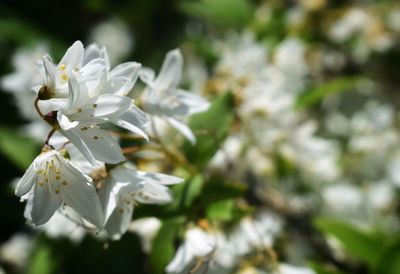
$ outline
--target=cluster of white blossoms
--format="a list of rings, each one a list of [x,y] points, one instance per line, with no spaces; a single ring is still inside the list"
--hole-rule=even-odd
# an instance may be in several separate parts
[[[219,168],[231,164],[235,164],[235,159],[241,159],[235,171],[245,174],[247,170],[251,170],[258,175],[272,180],[279,179],[278,169],[279,159],[283,159],[289,165],[295,167],[304,181],[311,183],[322,183],[335,181],[340,174],[337,164],[338,156],[336,143],[332,140],[319,137],[316,133],[318,129],[317,121],[308,117],[305,112],[296,109],[296,101],[299,94],[304,90],[308,72],[308,66],[305,59],[305,47],[298,39],[290,38],[279,44],[271,58],[268,53],[265,46],[255,40],[251,33],[245,33],[219,47],[221,58],[216,68],[217,72],[215,78],[211,80],[212,86],[218,92],[227,89],[232,89],[236,97],[237,111],[241,124],[225,141],[223,146],[213,159],[211,166]],[[233,64],[242,64],[237,67]]]
[[[82,226],[98,232],[103,231],[109,238],[117,239],[127,231],[135,204],[140,203],[164,204],[173,200],[167,185],[181,183],[182,179],[171,175],[139,171],[132,162],[127,161],[118,139],[119,133],[115,128],[120,128],[134,137],[149,140],[147,132],[153,116],[163,119],[179,131],[194,144],[196,138],[185,122],[188,116],[206,110],[210,104],[199,96],[178,88],[183,66],[183,59],[179,50],[173,50],[168,53],[157,78],[151,69],[143,68],[138,62],[127,62],[111,68],[106,49],[93,44],[86,48],[77,40],[66,52],[59,62],[55,63],[48,54],[29,64],[36,64],[35,69],[20,64],[19,59],[30,59],[29,55],[16,58],[16,72],[3,79],[3,86],[10,91],[17,90],[31,99],[31,106],[24,104],[25,107],[36,111],[43,124],[47,124],[41,132],[47,129],[48,134],[41,137],[45,142],[41,152],[32,163],[18,183],[15,192],[22,200],[27,200],[25,216],[35,226],[46,224],[54,216],[63,215]],[[133,99],[128,96],[139,78],[147,85],[139,99],[142,109],[138,107]],[[39,119],[28,117],[38,124]],[[28,84],[34,85],[28,90]]]
[[[175,256],[166,268],[166,273],[189,273],[190,270],[193,273],[201,273],[202,270],[207,269],[208,273],[233,273],[233,269],[240,268],[240,263],[243,258],[250,255],[256,251],[266,254],[271,250],[276,236],[281,230],[281,221],[278,216],[262,208],[253,218],[249,216],[242,219],[229,233],[215,228],[208,227],[208,223],[203,229],[201,226],[191,226],[185,232],[183,241],[177,250]]]
[[[381,9],[366,6],[362,7],[353,7],[348,9],[338,18],[332,23],[328,32],[328,37],[337,43],[342,43],[351,42],[352,54],[354,59],[359,62],[365,62],[370,54],[374,52],[385,52],[395,46],[396,42],[396,37],[400,29],[399,18],[399,8],[389,9]]]

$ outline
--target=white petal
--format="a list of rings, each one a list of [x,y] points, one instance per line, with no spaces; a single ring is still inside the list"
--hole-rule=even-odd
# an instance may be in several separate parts
[[[80,106],[84,105],[87,101],[89,97],[88,91],[86,86],[85,84],[78,81],[76,73],[72,73],[68,81],[69,91],[69,101],[68,108],[77,108]]]
[[[130,98],[121,96],[105,94],[106,95],[101,95],[95,98],[82,108],[82,112],[85,115],[97,117],[119,117],[131,107],[133,101]]]
[[[118,119],[115,119],[111,120],[111,121],[119,126],[124,128],[132,132],[141,136],[147,140],[148,140],[148,136],[147,135],[143,130],[144,128],[148,126],[149,120],[146,114],[141,110],[132,104],[128,111],[124,112]]]
[[[66,66],[71,66],[73,70],[74,69],[76,68],[80,69],[82,66],[84,54],[84,49],[83,45],[80,41],[76,41],[67,51],[63,57],[60,62],[60,64],[64,64]]]
[[[66,160],[58,156],[60,167],[63,173],[62,175],[67,184],[61,184],[61,195],[63,200],[72,208],[90,222],[98,227],[102,226],[104,222],[104,217],[102,211],[101,205],[94,186],[91,182],[90,178],[86,176],[79,170],[70,163],[66,162]]]
[[[125,160],[120,147],[118,143],[112,136],[108,135],[107,131],[101,129],[97,127],[92,127],[89,126],[85,127],[79,127],[66,131],[61,132],[88,158],[89,162],[93,158],[99,161],[112,164],[116,164],[121,162]],[[75,136],[70,136],[74,139],[69,138],[65,133],[71,132],[73,131]],[[89,153],[92,157],[87,157]],[[76,140],[77,136],[80,140]]]
[[[46,77],[47,83],[45,84],[49,87],[54,87],[56,86],[56,82],[55,78],[56,76],[56,69],[53,63],[52,64],[51,58],[47,55],[43,57],[43,63],[45,70]]]
[[[96,165],[98,163],[97,162],[92,153],[82,138],[83,137],[79,135],[79,130],[75,128],[71,128],[73,129],[67,130],[60,129],[60,132],[74,145],[78,148],[78,149],[86,158],[92,165]]]
[[[106,72],[105,69],[105,64],[104,60],[98,58],[92,60],[83,67],[80,70],[80,74],[83,78],[88,79],[96,79],[100,78],[100,76]]]
[[[140,202],[146,204],[163,204],[171,202],[172,198],[170,191],[165,185],[160,184],[152,182],[145,182],[142,189],[138,192],[137,199]]]
[[[193,133],[191,129],[185,124],[173,118],[168,117],[167,120],[171,125],[181,133],[183,134],[185,138],[189,140],[192,144],[195,144],[196,142],[196,138]]]
[[[97,44],[93,43],[86,47],[84,51],[84,58],[83,63],[84,65],[87,64],[94,59],[99,58],[100,56],[100,49]]]
[[[142,67],[139,72],[139,76],[141,81],[142,81],[149,86],[152,86],[152,82],[153,83],[155,78],[155,74],[154,70],[153,70],[149,68],[144,68]]]
[[[117,95],[122,96],[126,96],[131,90],[133,86],[133,84],[128,78],[124,77],[115,77],[108,80],[108,86],[106,89],[106,93],[109,94]]]
[[[118,182],[119,183],[128,183],[133,186],[135,186],[129,189],[129,191],[135,191],[139,189],[139,182],[143,180],[142,176],[136,171],[138,170],[128,167],[124,164],[125,165],[121,165],[116,168],[112,169],[110,172],[110,174],[114,181]]]
[[[109,237],[115,240],[119,239],[127,230],[132,217],[133,209],[133,204],[130,204],[130,206],[121,207],[117,207],[113,212],[107,222],[104,228],[106,231]]]
[[[26,171],[22,178],[19,180],[15,190],[15,195],[21,197],[26,194],[31,190],[34,183],[36,183],[37,179],[37,175],[34,169],[34,161]]]
[[[44,186],[35,185],[32,199],[32,210],[31,215],[32,221],[36,226],[41,225],[47,222],[53,215],[55,211],[60,207],[61,201],[59,194],[52,192],[49,186],[49,183],[45,183]]]
[[[185,269],[191,263],[194,258],[194,256],[190,251],[186,243],[183,243],[178,249],[174,257],[171,262],[167,265],[166,270],[167,273],[182,273]]]
[[[167,53],[166,57],[162,65],[161,69],[155,82],[155,88],[158,90],[168,90],[177,86],[181,78],[183,66],[183,58],[178,48]]]
[[[109,77],[112,78],[119,77],[123,77],[128,79],[132,82],[135,83],[138,77],[141,66],[141,64],[136,62],[127,62],[117,66],[109,73]]]
[[[63,130],[67,130],[71,129],[75,127],[80,123],[76,121],[72,122],[68,119],[68,117],[63,114],[59,111],[57,113],[57,120],[60,126]]]
[[[176,95],[177,99],[181,104],[185,106],[187,110],[186,113],[180,114],[178,115],[191,115],[195,113],[206,111],[209,107],[210,103],[202,97],[185,91],[179,90]]]
[[[139,174],[141,178],[144,178],[144,180],[166,185],[170,185],[182,183],[184,180],[181,178],[174,176],[164,174],[160,173],[155,173],[138,171],[137,173]]]
[[[109,178],[105,181],[105,185],[99,190],[98,195],[103,209],[105,222],[107,222],[111,215],[114,211],[117,205],[117,194],[114,190],[116,183],[115,181]]]

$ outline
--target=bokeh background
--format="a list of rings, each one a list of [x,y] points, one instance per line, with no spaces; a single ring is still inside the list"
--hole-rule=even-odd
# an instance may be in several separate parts
[[[58,60],[75,40],[80,40],[86,45],[92,42],[107,46],[114,64],[130,60],[135,60],[155,69],[159,68],[167,51],[179,47],[185,56],[185,65],[194,64],[202,68],[187,75],[181,84],[186,87],[203,86],[199,91],[212,102],[225,89],[233,91],[236,105],[240,105],[240,94],[219,69],[225,53],[221,46],[231,48],[233,62],[228,63],[233,71],[253,64],[234,50],[249,36],[250,42],[265,48],[270,59],[274,59],[275,50],[287,39],[295,39],[304,46],[304,82],[296,92],[296,107],[301,123],[309,119],[316,123],[318,137],[335,141],[335,150],[328,149],[314,155],[305,148],[294,153],[308,155],[322,172],[310,179],[301,175],[302,170],[281,155],[259,159],[259,152],[253,152],[241,159],[258,167],[249,167],[233,180],[243,180],[248,189],[235,199],[243,201],[254,211],[261,207],[252,190],[260,184],[268,184],[266,191],[270,193],[265,206],[269,207],[285,221],[282,235],[274,247],[279,261],[310,266],[317,274],[400,273],[400,248],[398,188],[400,184],[399,88],[400,84],[400,6],[396,0],[343,1],[311,0],[293,1],[229,0],[170,0],[117,1],[105,0],[71,1],[20,1],[2,0],[0,6],[0,78],[16,70],[14,57],[20,50],[33,51],[39,46],[46,48],[54,60]],[[24,206],[14,194],[12,182],[22,174],[40,149],[40,144],[19,129],[30,122],[21,114],[13,94],[2,85],[0,92],[0,267],[6,273],[155,273],[149,258],[142,250],[138,236],[128,232],[120,241],[112,242],[99,241],[89,235],[78,243],[64,237],[53,238],[27,225],[23,214]],[[318,165],[331,153],[336,154],[335,162],[340,174],[328,180],[330,166]],[[298,55],[289,49],[284,53],[288,63],[299,65],[293,57]],[[235,176],[225,167],[215,173],[224,178]],[[281,199],[295,210],[287,211],[276,205]],[[247,124],[239,119],[231,128],[231,133]],[[270,273],[266,272],[245,272],[245,266],[230,273]],[[302,135],[287,135],[288,139],[298,139],[301,147]],[[285,81],[294,81],[288,71]],[[172,244],[179,247],[179,238]]]

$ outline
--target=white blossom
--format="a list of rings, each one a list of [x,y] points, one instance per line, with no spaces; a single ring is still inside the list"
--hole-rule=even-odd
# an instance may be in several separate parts
[[[150,114],[166,120],[172,126],[182,133],[187,139],[193,143],[195,142],[195,136],[191,130],[182,120],[193,114],[204,111],[209,107],[209,103],[201,97],[192,93],[179,89],[178,85],[182,75],[183,65],[183,58],[179,50],[178,49],[168,52],[157,77],[153,71],[149,69],[143,70],[141,74],[141,79],[147,84],[147,88],[143,93],[142,97],[144,110]]]
[[[148,204],[164,204],[171,201],[172,197],[168,188],[166,185],[181,183],[182,179],[174,176],[158,173],[149,173],[136,170],[133,166],[126,164],[117,167],[111,170],[108,177],[105,182],[105,187],[101,190],[100,195],[104,209],[106,219],[106,223],[104,228],[108,236],[113,239],[119,239],[127,230],[129,226],[134,208],[136,202]]]
[[[104,219],[99,199],[90,177],[86,176],[69,161],[62,156],[60,152],[53,150],[48,150],[40,154],[34,161],[19,181],[15,190],[15,194],[23,199],[28,199],[26,214],[32,223],[37,226],[46,223],[54,214],[57,209],[64,203],[72,208],[80,214],[84,218],[97,227],[102,227]]]
[[[167,273],[181,273],[193,264],[196,258],[200,258],[208,255],[214,251],[215,245],[215,240],[212,235],[209,234],[197,227],[194,227],[187,230],[185,234],[183,242],[178,249],[174,257],[171,262],[167,265],[166,270]]]
[[[140,238],[143,250],[147,253],[151,253],[150,252],[152,248],[152,243],[154,239],[162,225],[161,220],[155,217],[144,217],[146,218],[141,218],[134,221],[129,224],[128,230],[137,234]]]

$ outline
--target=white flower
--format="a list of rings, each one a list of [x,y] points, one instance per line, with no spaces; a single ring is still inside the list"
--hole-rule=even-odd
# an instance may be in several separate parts
[[[164,204],[170,202],[172,198],[169,190],[166,185],[175,184],[182,182],[180,178],[159,173],[149,173],[138,171],[133,167],[128,165],[122,165],[110,170],[108,179],[105,182],[105,187],[100,191],[100,195],[104,209],[106,219],[106,223],[104,228],[110,238],[115,239],[119,239],[127,230],[132,217],[135,202],[150,204]]]
[[[370,19],[368,14],[364,10],[357,8],[352,8],[346,12],[344,16],[334,23],[329,31],[329,34],[334,41],[342,42],[348,39],[357,32],[361,32],[365,27],[365,26],[369,25]]]
[[[168,52],[160,70],[159,75],[155,79],[154,72],[148,69],[142,70],[141,79],[146,83],[148,87],[144,92],[142,97],[144,110],[150,114],[164,119],[184,135],[187,139],[193,143],[195,142],[195,136],[189,127],[184,123],[181,120],[192,114],[204,111],[209,107],[209,103],[206,100],[199,96],[185,91],[177,87],[182,76],[183,62],[183,58],[179,50],[177,49]]]
[[[275,236],[281,229],[281,222],[276,216],[271,214],[267,212],[261,212],[253,219],[249,217],[245,218],[241,221],[239,225],[230,236],[229,240],[232,244],[238,255],[244,255],[250,252],[256,248],[269,248],[272,246]]]
[[[61,153],[54,150],[49,150],[40,154],[34,161],[17,184],[15,194],[23,199],[28,199],[27,207],[26,211],[27,215],[36,226],[46,223],[54,214],[57,209],[64,203],[72,208],[95,226],[102,227],[104,219],[99,199],[90,177],[86,176],[69,161],[62,156]]]
[[[162,224],[160,220],[158,218],[154,217],[148,217],[144,218],[141,218],[136,220],[131,223],[130,224],[128,230],[135,233],[139,235],[142,245],[143,250],[147,253],[150,253],[152,247],[152,243],[159,230],[160,229]]]
[[[208,255],[214,251],[215,245],[215,240],[212,235],[207,233],[198,227],[194,227],[187,230],[185,233],[184,241],[178,249],[174,257],[171,262],[167,265],[166,270],[167,273],[180,273],[182,272],[193,264],[196,258],[200,258]]]
[[[338,216],[345,217],[350,217],[359,215],[362,210],[363,204],[363,194],[360,188],[351,184],[345,183],[337,183],[333,185],[328,185],[322,189],[322,198],[328,211]]]
[[[121,60],[121,58],[126,57],[133,47],[134,45],[133,35],[130,31],[127,25],[122,21],[116,18],[112,18],[111,20],[106,21],[99,24],[92,30],[90,35],[90,39],[96,43],[107,47],[109,54],[111,63],[115,64],[117,62]]]
[[[283,263],[279,265],[279,270],[275,273],[278,274],[315,274],[315,271],[309,268],[304,267],[300,267],[291,265],[284,263]]]
[[[31,251],[32,245],[32,241],[27,235],[23,234],[14,234],[8,241],[4,243],[0,247],[0,256],[1,260],[19,267],[23,267],[27,262]]]
[[[45,54],[46,49],[43,45],[39,45],[32,49],[18,49],[12,58],[12,63],[15,71],[2,77],[1,81],[1,85],[4,90],[12,93],[15,97],[15,102],[19,110],[24,116],[25,119],[33,120],[36,116],[39,120],[33,107],[33,103],[36,96],[37,96],[35,92],[31,90],[31,86],[37,85],[41,82],[41,78],[37,70],[37,60]]]
[[[41,226],[40,225],[40,229],[44,231],[46,235],[52,238],[57,238],[64,237],[70,239],[72,242],[77,243],[81,242],[87,231],[84,228],[84,223],[80,215],[78,214],[69,207],[65,206],[62,210],[63,211],[57,210],[48,222]]]
[[[88,81],[97,82],[101,81],[99,76],[105,69],[105,65],[104,60],[97,58],[92,60],[88,63],[84,65],[84,47],[80,41],[76,41],[65,53],[58,65],[54,64],[49,54],[43,57],[43,63],[39,70],[42,74],[43,82],[42,84],[33,88],[38,92],[39,99],[46,100],[52,98],[67,98],[69,94],[68,81],[72,73],[73,72],[81,74]]]
[[[66,106],[59,108],[56,113],[51,112],[47,117],[51,124],[54,122],[62,134],[68,138],[85,156],[91,163],[95,163],[96,160],[108,163],[118,163],[125,159],[117,141],[98,125],[109,121],[113,122],[118,120],[120,116],[130,108],[132,104],[132,100],[126,97],[106,94],[90,98],[88,92],[84,83],[79,83],[75,76],[72,76],[69,82],[70,94],[69,100]]]
[[[148,121],[146,115],[139,109],[133,105],[133,100],[125,96],[132,88],[138,76],[140,64],[132,62],[121,64],[110,71],[108,57],[105,48],[100,49],[95,45],[90,46],[85,53],[81,43],[77,41],[67,52],[57,67],[44,57],[44,62],[46,69],[47,83],[39,92],[39,99],[47,99],[39,102],[46,121],[71,141],[85,156],[93,165],[96,160],[114,164],[120,162],[125,159],[116,140],[98,126],[103,123],[110,122],[127,129],[147,139],[147,136],[142,129],[146,126]],[[66,96],[64,88],[68,91],[68,96]],[[53,97],[64,97],[66,98],[59,99]]]

